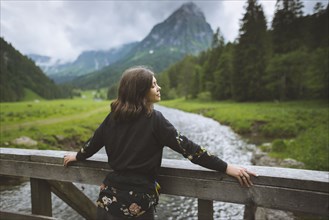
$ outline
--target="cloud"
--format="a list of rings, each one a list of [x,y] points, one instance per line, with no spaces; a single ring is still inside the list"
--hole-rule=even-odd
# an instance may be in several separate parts
[[[24,54],[34,53],[42,55],[47,55],[58,59],[67,60],[74,60],[82,51],[93,50],[104,50],[122,45],[122,44],[136,41],[140,41],[149,34],[153,26],[163,21],[184,3],[188,0],[174,1],[89,1],[84,0],[66,1],[53,0],[49,1],[29,1],[1,0],[1,36]],[[202,1],[194,1],[203,11],[208,22],[214,30],[219,26],[226,41],[233,41],[238,35],[240,20],[243,16],[246,0],[214,1]],[[262,0],[260,2],[263,6],[268,22],[270,22],[274,14],[275,0]],[[306,1],[306,5],[308,9],[314,6],[315,2]]]

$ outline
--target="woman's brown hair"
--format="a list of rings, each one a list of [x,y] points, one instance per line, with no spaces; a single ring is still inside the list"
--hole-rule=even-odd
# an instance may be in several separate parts
[[[118,96],[116,100],[111,103],[111,112],[113,113],[116,120],[130,120],[135,118],[142,114],[146,114],[148,115],[152,113],[152,106],[147,104],[146,95],[151,88],[154,74],[151,70],[146,67],[138,66],[127,69],[123,74],[119,85],[118,92]]]

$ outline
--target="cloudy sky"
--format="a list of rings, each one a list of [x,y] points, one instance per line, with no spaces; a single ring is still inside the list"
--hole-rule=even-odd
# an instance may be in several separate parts
[[[98,0],[94,1],[82,0],[69,0],[65,1],[57,0],[21,0],[17,1],[13,0],[0,0],[1,35],[6,41],[10,43],[17,49],[24,54],[28,54],[33,53],[48,56],[66,61],[73,60],[83,51],[90,50],[104,50],[122,45],[122,44],[135,41],[140,41],[149,34],[153,26],[163,21],[167,18],[184,3],[189,1],[182,0],[160,1],[150,0],[146,1],[140,0],[121,1],[117,0]],[[202,1],[193,1],[204,13],[207,21],[211,26],[214,31],[219,26],[226,41],[232,41],[238,36],[239,22],[243,15],[246,0],[204,0]],[[272,20],[274,12],[276,0],[259,0],[263,7],[268,23]],[[304,14],[312,13],[315,3],[321,1],[325,6],[329,0],[303,0],[304,4]]]

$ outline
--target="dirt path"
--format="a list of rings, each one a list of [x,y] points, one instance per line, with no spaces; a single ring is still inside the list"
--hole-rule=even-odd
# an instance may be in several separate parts
[[[28,122],[21,123],[4,126],[1,126],[1,132],[13,130],[15,129],[28,127],[34,125],[47,125],[65,122],[82,118],[90,117],[92,115],[103,112],[107,112],[109,110],[108,106],[104,107],[105,106],[98,108],[88,112],[78,113],[73,115],[69,115],[61,117],[54,118],[50,118],[39,120]]]

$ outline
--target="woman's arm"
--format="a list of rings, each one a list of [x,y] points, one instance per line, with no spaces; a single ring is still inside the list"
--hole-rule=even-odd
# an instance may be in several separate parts
[[[182,154],[186,158],[187,158],[192,162],[206,168],[223,172],[229,175],[238,179],[239,183],[243,186],[252,186],[252,183],[250,179],[250,175],[258,176],[254,173],[249,171],[245,168],[227,163],[216,156],[208,153],[206,149],[193,142],[183,135],[178,132],[175,128],[169,121],[165,119],[161,113],[158,113],[157,117],[155,121],[155,130],[156,135],[162,144],[169,147],[175,151]]]
[[[182,153],[184,157],[188,158],[192,162],[206,168],[219,171],[224,172],[229,175],[236,178],[242,186],[246,186],[249,187],[253,185],[250,175],[257,176],[257,174],[253,172],[249,171],[245,168],[237,165],[228,164],[216,156],[208,153],[207,150],[201,147],[190,140],[184,136],[183,136],[177,132],[178,138],[176,138],[178,146],[178,148],[176,147],[173,149],[179,149],[178,152]]]
[[[106,123],[108,116],[102,123],[95,131],[93,135],[83,146],[77,153],[73,153],[65,155],[64,158],[64,166],[68,166],[70,162],[76,161],[80,161],[85,160],[93,155],[97,152],[104,146],[103,135],[103,130]]]

